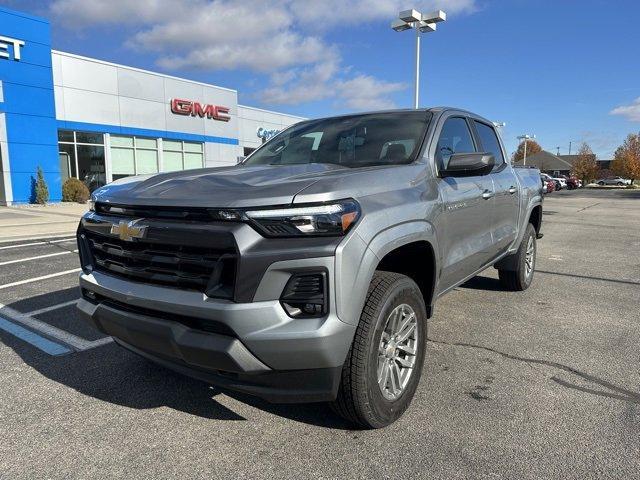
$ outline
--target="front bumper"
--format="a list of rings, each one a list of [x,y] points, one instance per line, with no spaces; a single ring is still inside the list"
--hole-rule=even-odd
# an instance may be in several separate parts
[[[95,300],[82,299],[78,305],[82,317],[105,334],[113,336],[119,344],[166,367],[219,386],[256,395],[273,402],[307,402],[332,400],[336,396],[342,367],[355,332],[355,326],[342,322],[332,309],[324,318],[290,319],[277,300],[246,303],[210,299],[201,293],[131,282],[98,272],[81,274],[80,287],[93,294]],[[286,261],[286,265],[272,264],[262,280],[271,290],[283,287],[288,277],[283,271],[289,269],[324,266],[329,272],[333,270],[332,257]]]

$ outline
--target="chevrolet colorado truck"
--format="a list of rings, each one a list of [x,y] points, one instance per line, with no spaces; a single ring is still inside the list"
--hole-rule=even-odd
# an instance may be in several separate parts
[[[369,113],[303,121],[276,135],[238,165],[124,178],[93,192],[91,210],[82,218],[77,234],[81,264],[79,309],[83,318],[127,349],[171,369],[224,388],[256,395],[272,402],[330,402],[336,412],[363,428],[380,428],[396,420],[408,407],[419,382],[426,348],[428,322],[438,298],[490,266],[495,267],[506,290],[526,290],[532,282],[542,218],[540,171],[513,168],[492,122],[469,112],[448,108]]]

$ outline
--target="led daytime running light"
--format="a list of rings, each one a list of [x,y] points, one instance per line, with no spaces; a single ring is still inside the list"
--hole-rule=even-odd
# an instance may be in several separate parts
[[[297,216],[328,215],[343,212],[344,208],[341,204],[331,204],[329,205],[325,205],[309,207],[293,208],[277,209],[263,210],[247,211],[246,215],[251,218],[276,218]]]

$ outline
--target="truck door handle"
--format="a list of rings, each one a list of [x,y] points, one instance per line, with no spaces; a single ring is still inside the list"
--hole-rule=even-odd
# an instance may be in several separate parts
[[[494,192],[493,192],[489,190],[485,190],[482,194],[482,198],[486,200],[490,199],[494,196]]]
[[[510,193],[508,194],[513,194],[517,192],[517,188],[513,186],[511,186],[508,191]]]

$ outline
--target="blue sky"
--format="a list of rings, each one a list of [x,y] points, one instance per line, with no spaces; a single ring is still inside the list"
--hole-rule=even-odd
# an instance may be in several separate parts
[[[412,106],[414,38],[411,31],[396,33],[388,27],[398,9],[414,7],[426,12],[440,7],[448,13],[448,21],[438,26],[438,31],[423,37],[421,97],[422,106],[447,105],[468,109],[493,120],[508,123],[502,133],[510,153],[517,148],[516,135],[532,132],[547,151],[567,153],[571,140],[574,153],[582,140],[588,142],[600,158],[609,158],[628,133],[640,131],[640,64],[637,60],[637,47],[640,43],[640,1],[609,1],[443,0],[439,1],[361,0],[135,0],[52,0],[0,0],[1,5],[50,18],[53,28],[53,48],[238,89],[240,103],[311,117],[358,110]]]

